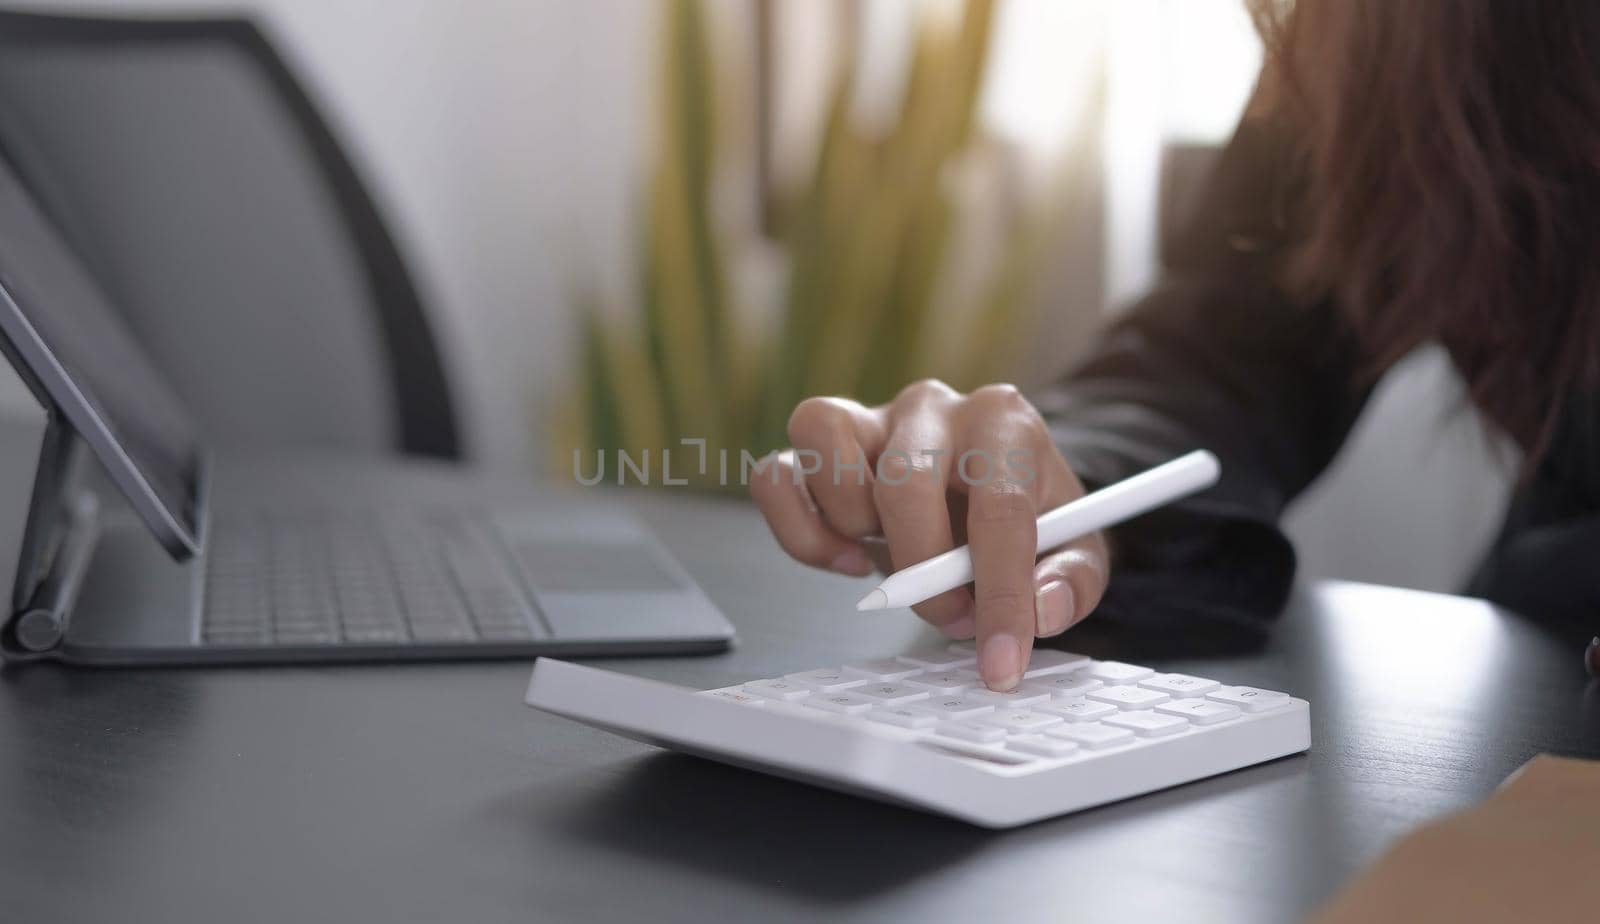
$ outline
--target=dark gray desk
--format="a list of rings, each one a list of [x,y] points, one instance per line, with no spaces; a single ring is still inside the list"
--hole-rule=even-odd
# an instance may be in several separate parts
[[[1600,692],[1580,670],[1581,638],[1555,635],[1470,601],[1353,585],[1307,587],[1271,637],[1253,643],[1200,627],[1185,639],[1090,626],[1072,634],[1072,647],[1294,692],[1313,702],[1312,753],[1012,832],[996,833],[648,749],[522,707],[525,663],[107,672],[39,667],[0,673],[0,919],[19,922],[456,921],[1098,920],[1284,921],[1313,906],[1393,838],[1421,821],[1479,799],[1518,764],[1541,749],[1600,758]],[[862,585],[787,565],[748,506],[652,497],[644,511],[741,629],[741,646],[723,657],[614,661],[615,668],[703,688],[902,649],[935,637],[903,615],[858,615],[850,608]]]

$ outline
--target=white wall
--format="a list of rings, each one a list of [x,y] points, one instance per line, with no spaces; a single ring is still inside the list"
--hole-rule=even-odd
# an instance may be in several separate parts
[[[317,99],[390,220],[430,305],[437,310],[476,456],[495,469],[524,470],[537,462],[535,420],[558,395],[570,369],[569,293],[575,285],[626,265],[629,204],[646,121],[653,3],[641,0],[245,0],[227,6],[182,0],[73,0],[40,8],[160,14],[247,12],[259,20]]]
[[[1461,590],[1501,522],[1515,472],[1516,455],[1503,441],[1491,435],[1479,415],[1466,404],[1463,385],[1441,350],[1427,347],[1403,361],[1381,382],[1368,408],[1329,471],[1289,511],[1284,525],[1295,542],[1304,573],[1451,592]]]

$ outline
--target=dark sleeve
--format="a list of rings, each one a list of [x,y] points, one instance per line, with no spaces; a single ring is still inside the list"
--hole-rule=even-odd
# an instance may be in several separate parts
[[[1276,522],[1285,505],[1322,471],[1344,440],[1369,391],[1357,384],[1362,358],[1331,304],[1297,304],[1279,282],[1283,257],[1294,230],[1293,192],[1285,148],[1270,127],[1246,119],[1222,155],[1183,229],[1168,242],[1164,278],[1160,286],[1119,317],[1076,369],[1055,385],[1034,396],[1066,458],[1090,488],[1112,482],[1197,448],[1208,448],[1221,459],[1222,480],[1213,489],[1112,530],[1113,578],[1101,612],[1132,621],[1158,621],[1179,613],[1249,623],[1277,615],[1292,585],[1296,555]]]

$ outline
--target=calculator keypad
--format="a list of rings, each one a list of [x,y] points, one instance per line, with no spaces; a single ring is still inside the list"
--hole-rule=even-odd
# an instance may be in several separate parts
[[[1141,742],[1199,733],[1293,703],[1286,693],[1245,686],[1227,686],[1203,677],[1171,673],[1049,649],[1038,649],[1020,687],[1002,694],[987,689],[974,669],[975,653],[969,642],[946,648],[860,662],[840,668],[821,668],[709,691],[702,694],[742,705],[769,707],[769,711],[862,723],[935,744],[953,753],[990,755],[1006,763],[1049,766],[1043,762],[1093,759],[1096,754]]]

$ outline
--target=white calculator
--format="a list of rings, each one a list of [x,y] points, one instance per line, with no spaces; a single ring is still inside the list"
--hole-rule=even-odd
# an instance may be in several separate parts
[[[1310,747],[1309,704],[1284,693],[1048,649],[1036,650],[1017,690],[998,694],[985,688],[974,668],[976,658],[971,642],[943,648],[812,670],[702,692],[548,658],[537,661],[525,699],[530,706],[663,747],[996,828],[1014,826],[1150,792],[1304,751]]]

